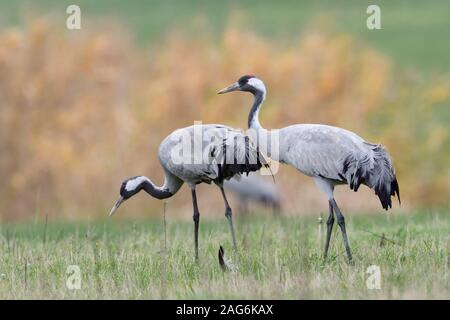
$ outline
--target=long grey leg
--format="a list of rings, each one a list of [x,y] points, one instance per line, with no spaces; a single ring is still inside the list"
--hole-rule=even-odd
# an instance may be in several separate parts
[[[353,262],[351,251],[349,246],[347,234],[346,232],[345,221],[344,217],[341,212],[335,200],[331,198],[330,203],[332,204],[335,214],[336,214],[337,222],[341,230],[347,255],[349,263]]]
[[[329,245],[332,231],[334,222],[333,206],[331,202],[331,200],[329,200],[329,216],[327,222],[327,233],[325,245],[324,254],[324,258],[326,258],[328,253]]]
[[[224,200],[225,206],[225,215],[229,223],[230,228],[232,236],[233,244],[235,249],[237,248],[236,241],[235,232],[232,220],[232,210],[229,204],[223,188],[223,186],[219,186]]]
[[[192,194],[193,208],[193,218],[195,226],[195,259],[198,260],[198,233],[199,225],[200,215],[198,207],[196,193],[195,188],[191,189]]]

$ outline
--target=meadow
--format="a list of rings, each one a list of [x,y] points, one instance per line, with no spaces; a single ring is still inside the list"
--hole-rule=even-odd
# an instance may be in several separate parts
[[[318,223],[318,216],[300,217],[278,217],[255,215],[235,216],[238,239],[238,251],[233,253],[229,231],[225,218],[210,219],[205,213],[200,224],[200,261],[196,263],[193,254],[193,224],[190,220],[174,219],[167,215],[165,230],[163,216],[148,220],[99,220],[90,222],[69,224],[63,222],[39,220],[26,224],[2,224],[0,231],[0,299],[53,299],[57,298],[78,299],[232,299],[450,299],[448,271],[449,263],[449,238],[450,220],[448,211],[395,214],[347,215],[347,225],[356,265],[347,265],[340,231],[334,227],[328,260],[321,258],[326,225]],[[381,275],[381,289],[368,289],[366,282],[370,275],[366,269],[372,265],[380,266]],[[80,267],[81,285],[79,290],[69,290],[65,283],[71,274],[67,269],[72,264]],[[233,271],[223,272],[219,266],[217,254],[220,245],[224,246],[227,255],[237,268]]]
[[[70,31],[65,28],[67,0],[0,1],[0,259],[0,299],[167,298],[393,299],[449,299],[449,268],[450,58],[450,42],[444,38],[450,27],[450,1],[376,1],[382,8],[383,30],[369,31],[365,25],[367,1],[257,1],[158,1],[78,0],[82,10],[82,30]],[[163,175],[156,154],[160,141],[176,128],[190,125],[197,120],[245,128],[251,99],[245,94],[218,96],[216,92],[246,73],[255,73],[267,84],[268,94],[260,119],[267,128],[277,128],[296,123],[324,123],[350,129],[372,142],[384,144],[392,155],[401,190],[402,206],[395,205],[388,215],[381,210],[378,199],[366,187],[356,194],[343,187],[335,192],[344,214],[356,265],[346,264],[340,231],[334,227],[330,256],[325,262],[322,256],[327,205],[312,181],[284,165],[274,179],[282,194],[283,217],[260,215],[236,216],[239,251],[234,253],[220,195],[207,186],[199,186],[200,221],[200,262],[194,262],[192,210],[188,188],[184,187],[168,204],[167,229],[162,218],[162,204],[141,194],[122,207],[119,215],[106,220],[106,216],[117,197],[120,184],[126,177],[144,174],[160,184]],[[239,269],[224,273],[218,265],[217,252],[221,244]],[[368,266],[379,265],[382,277],[380,290],[367,289]],[[80,290],[69,290],[66,285],[70,265],[79,266],[82,278]]]

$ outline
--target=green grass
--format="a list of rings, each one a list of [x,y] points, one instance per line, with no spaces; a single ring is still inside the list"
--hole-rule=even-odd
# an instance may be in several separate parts
[[[448,212],[395,215],[380,214],[361,216],[347,215],[347,225],[356,265],[350,266],[346,263],[342,239],[337,227],[333,233],[329,260],[322,259],[322,246],[325,229],[323,224],[320,236],[317,217],[235,217],[239,246],[238,254],[232,254],[230,235],[225,218],[203,219],[200,225],[200,262],[196,263],[193,257],[193,222],[167,219],[167,249],[164,251],[164,229],[162,220],[141,220],[134,222],[99,221],[94,223],[38,223],[2,224],[0,236],[0,299],[99,298],[103,299],[118,298],[132,299],[137,298],[194,298],[225,298],[326,299],[431,298],[450,299],[448,272],[450,219]],[[217,253],[220,244],[224,245],[226,251],[238,267],[238,271],[223,273],[218,264]],[[79,265],[82,278],[81,289],[72,291],[66,288],[68,265]],[[366,287],[367,269],[371,264],[381,267],[381,290],[370,290]],[[396,243],[386,241],[380,245],[380,239],[367,231],[384,235]]]
[[[230,18],[236,12],[242,13],[244,18],[240,20],[242,29],[253,30],[264,36],[285,42],[297,38],[301,31],[318,18],[327,18],[332,21],[329,28],[354,34],[377,49],[394,58],[396,64],[420,68],[427,72],[438,73],[450,71],[450,39],[447,33],[450,28],[450,2],[446,0],[423,1],[419,0],[343,0],[301,1],[291,0],[275,1],[269,0],[247,1],[231,1],[197,0],[190,1],[168,0],[151,0],[147,1],[133,0],[126,1],[114,0],[79,0],[75,2],[82,8],[82,18],[87,17],[82,28],[90,28],[89,21],[96,21],[111,17],[117,18],[134,31],[143,44],[147,44],[151,41],[165,36],[169,30],[182,30],[196,36],[199,30],[198,21],[204,19],[207,23],[201,29],[213,35],[221,34],[224,27],[230,23]],[[29,12],[51,14],[62,19],[66,19],[65,8],[74,2],[70,0],[2,0],[0,4],[0,25],[21,24]],[[369,4],[377,4],[381,7],[382,17],[382,30],[371,31],[366,28],[366,9]]]

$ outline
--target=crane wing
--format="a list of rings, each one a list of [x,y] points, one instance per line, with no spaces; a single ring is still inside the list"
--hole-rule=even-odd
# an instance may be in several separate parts
[[[222,141],[210,145],[211,164],[217,167],[219,180],[229,179],[234,176],[259,170],[263,165],[268,167],[268,163],[258,148],[255,142],[247,135],[241,131],[232,129],[228,129],[222,137]]]

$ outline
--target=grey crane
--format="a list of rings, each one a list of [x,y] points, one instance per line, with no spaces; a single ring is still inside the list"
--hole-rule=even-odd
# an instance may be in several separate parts
[[[123,202],[143,190],[156,199],[164,199],[172,197],[180,188],[185,181],[191,190],[193,206],[193,217],[195,229],[195,256],[198,260],[198,232],[200,215],[197,202],[196,191],[196,184],[214,182],[220,189],[225,205],[225,215],[228,220],[234,246],[236,249],[236,239],[232,219],[232,211],[227,199],[223,186],[224,181],[234,176],[259,170],[263,164],[264,160],[260,154],[256,145],[251,139],[242,132],[227,126],[215,124],[203,125],[199,124],[175,130],[160,143],[158,155],[165,176],[163,186],[157,186],[148,178],[144,176],[137,176],[126,179],[122,184],[120,190],[120,196],[110,212],[111,217]]]
[[[253,202],[261,204],[271,208],[274,213],[279,213],[281,206],[280,192],[274,183],[267,181],[257,174],[249,174],[251,175],[233,178],[224,182],[224,188],[234,193],[239,200],[241,207],[245,207],[248,202]]]
[[[396,177],[395,171],[388,153],[382,145],[374,144],[367,142],[353,132],[333,126],[317,124],[298,124],[282,128],[278,131],[279,143],[279,151],[274,153],[269,150],[271,154],[278,154],[274,160],[293,166],[306,175],[312,177],[318,186],[328,198],[329,206],[329,216],[327,222],[327,234],[324,251],[324,257],[327,257],[332,228],[334,223],[334,212],[342,234],[348,260],[352,263],[352,256],[347,236],[344,218],[335,200],[333,193],[335,185],[348,184],[356,193],[361,183],[373,189],[380,200],[382,207],[387,210],[392,207],[391,196],[397,195],[400,204],[399,186]],[[254,97],[254,101],[248,117],[248,127],[256,131],[259,137],[263,136],[268,137],[274,134],[261,126],[259,120],[259,112],[266,95],[266,89],[264,83],[253,75],[244,75],[236,82],[218,92],[220,94],[235,91],[244,91],[252,93]]]

